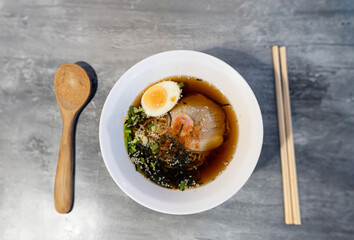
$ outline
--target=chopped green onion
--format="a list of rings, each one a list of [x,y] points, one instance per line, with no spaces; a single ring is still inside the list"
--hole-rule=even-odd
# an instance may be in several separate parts
[[[136,167],[136,171],[141,172],[141,168],[139,164],[137,164]]]
[[[127,125],[131,125],[133,122],[134,121],[130,118],[129,118],[126,123]]]
[[[148,128],[151,128],[152,131],[155,131],[156,129],[155,125],[153,123],[149,125]]]
[[[130,146],[130,151],[129,149],[130,153],[132,153],[136,152],[136,150],[134,146]]]
[[[128,115],[131,117],[135,116],[134,107],[132,106],[130,106],[128,111]]]
[[[145,159],[144,158],[140,158],[140,161],[143,163],[145,163]]]
[[[134,112],[137,113],[142,112],[145,110],[141,107],[139,108],[134,108]]]
[[[150,166],[151,164],[151,167],[155,168],[155,166],[153,162],[151,162]]]
[[[151,145],[150,147],[152,151],[156,150],[159,146],[156,142],[155,144]]]
[[[136,139],[134,139],[134,140],[130,142],[130,143],[134,145],[135,144],[139,141]]]
[[[128,142],[126,134],[124,138],[125,140],[125,145],[127,149],[128,147]]]
[[[141,116],[144,118],[147,117],[146,113],[145,112],[141,112]]]
[[[184,84],[185,83],[182,82],[178,83],[178,86],[181,88],[185,87],[184,86]]]
[[[180,186],[180,190],[182,190],[182,192],[185,188],[185,183],[186,185],[185,181],[181,181]]]
[[[128,141],[129,143],[132,139],[131,134],[130,136],[131,131],[129,127],[125,126],[125,128],[124,133],[125,131],[124,137],[126,148],[128,148]]]

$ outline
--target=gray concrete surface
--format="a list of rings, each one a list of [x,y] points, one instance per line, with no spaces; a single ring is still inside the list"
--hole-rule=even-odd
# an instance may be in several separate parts
[[[131,1],[94,1],[24,0],[18,1],[0,0],[0,239],[184,239],[354,239],[354,106],[354,1],[307,1],[245,0]],[[98,129],[101,110],[110,89],[121,75],[136,62],[152,54],[173,49],[191,49],[209,53],[227,62],[243,75],[254,91],[259,101],[263,115],[265,133],[263,150],[257,167],[250,179],[238,194],[222,205],[204,213],[187,216],[174,216],[157,213],[138,205],[121,191],[111,178],[103,162],[99,146]],[[76,136],[76,169],[75,206],[70,214],[60,215],[53,208],[53,188],[62,124],[53,89],[53,77],[57,67],[64,62],[85,61],[92,65],[98,75],[98,87],[96,95],[79,117]],[[283,207],[275,98],[270,48],[274,43],[288,46],[288,59],[302,219],[303,226],[285,226],[283,218]]]

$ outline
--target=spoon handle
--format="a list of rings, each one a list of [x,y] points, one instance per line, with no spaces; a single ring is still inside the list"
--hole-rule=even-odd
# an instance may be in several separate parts
[[[74,120],[73,117],[63,116],[63,129],[60,148],[56,174],[55,180],[54,193],[54,197],[55,207],[58,213],[67,213],[71,211],[73,200],[73,156],[73,148],[74,150],[73,141],[73,124]]]

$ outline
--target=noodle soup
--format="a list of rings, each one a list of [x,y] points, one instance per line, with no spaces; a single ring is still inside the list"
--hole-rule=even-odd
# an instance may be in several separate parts
[[[130,107],[124,124],[125,142],[128,154],[137,171],[153,182],[163,187],[182,190],[197,187],[213,180],[224,170],[231,160],[236,149],[238,134],[238,128],[237,119],[233,109],[224,95],[212,85],[201,79],[185,76],[175,76],[166,78],[147,87],[136,99]]]

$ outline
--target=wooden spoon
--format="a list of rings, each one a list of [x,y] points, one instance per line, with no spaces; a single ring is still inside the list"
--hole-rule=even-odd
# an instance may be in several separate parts
[[[74,126],[78,114],[88,100],[91,92],[91,82],[89,77],[84,69],[77,65],[72,63],[65,63],[58,68],[54,77],[54,86],[56,98],[60,109],[63,121],[63,129],[56,174],[54,190],[54,201],[56,210],[60,213],[67,213],[71,210],[73,201],[73,187],[74,139]]]

